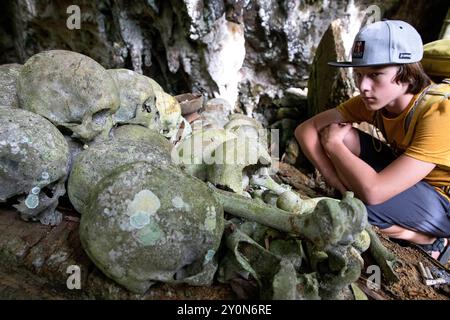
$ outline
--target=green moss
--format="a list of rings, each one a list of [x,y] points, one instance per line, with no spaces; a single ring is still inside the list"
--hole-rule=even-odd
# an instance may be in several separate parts
[[[154,219],[150,219],[150,221],[143,229],[139,230],[137,234],[137,238],[140,243],[145,246],[152,246],[165,237],[165,234],[158,224]]]

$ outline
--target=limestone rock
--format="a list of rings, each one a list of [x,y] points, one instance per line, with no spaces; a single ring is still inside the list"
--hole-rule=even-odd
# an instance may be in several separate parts
[[[0,63],[23,62],[34,54],[50,48],[65,48],[86,54],[107,68],[127,68],[152,77],[169,93],[200,92],[208,99],[221,95],[226,98],[239,89],[238,104],[250,117],[263,98],[282,98],[284,88],[302,86],[308,78],[311,65],[318,43],[331,22],[338,18],[343,19],[344,45],[348,53],[355,34],[369,14],[366,10],[374,4],[380,8],[380,18],[401,18],[413,23],[424,37],[425,43],[437,38],[448,8],[448,0],[413,0],[403,1],[395,0],[383,1],[379,0],[311,1],[291,0],[275,1],[271,0],[157,1],[134,1],[132,6],[125,0],[110,1],[100,0],[95,2],[83,0],[77,2],[81,10],[81,29],[71,30],[66,26],[68,1],[47,2],[6,0],[2,8],[6,15],[0,22],[5,32],[0,32],[0,51],[5,54],[0,58]],[[217,61],[222,61],[228,68],[221,73]],[[234,109],[234,101],[228,101]]]
[[[356,89],[352,75],[349,68],[338,68],[330,66],[327,63],[331,61],[346,61],[347,59],[345,52],[341,35],[342,33],[341,22],[339,19],[332,22],[330,26],[322,38],[317,49],[311,70],[308,86],[308,115],[312,116],[328,109],[335,107],[352,97]]]

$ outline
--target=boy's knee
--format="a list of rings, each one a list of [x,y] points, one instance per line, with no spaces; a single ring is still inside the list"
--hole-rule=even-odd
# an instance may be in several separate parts
[[[299,124],[296,128],[294,132],[294,135],[297,141],[298,142],[300,143],[304,135],[304,131],[305,123],[304,121],[303,123]]]
[[[351,152],[356,155],[359,156],[361,152],[360,142],[359,135],[357,129],[352,128],[349,132],[345,137],[343,141],[344,143]]]

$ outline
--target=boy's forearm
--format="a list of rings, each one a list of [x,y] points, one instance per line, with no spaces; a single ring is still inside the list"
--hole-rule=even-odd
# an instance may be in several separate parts
[[[348,189],[338,174],[330,159],[326,154],[320,142],[318,133],[313,126],[305,129],[301,132],[296,132],[295,136],[302,150],[305,155],[313,164],[320,172],[331,186],[336,188],[342,193]]]
[[[355,192],[356,195],[360,198],[366,200],[366,190],[370,189],[370,187],[376,184],[377,178],[377,173],[367,164],[354,155],[344,144],[339,144],[335,146],[334,151],[330,156],[335,164],[335,169],[338,175],[347,177],[346,180],[346,185]]]

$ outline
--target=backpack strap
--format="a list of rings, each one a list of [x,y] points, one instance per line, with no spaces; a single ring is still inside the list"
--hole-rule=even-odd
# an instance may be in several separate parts
[[[417,99],[405,118],[403,129],[404,127],[405,136],[402,142],[403,145],[409,145],[413,137],[417,121],[430,106],[437,102],[439,102],[450,98],[450,79],[444,79],[442,84],[432,84],[425,88]],[[373,120],[373,124],[383,135],[386,139],[386,132],[382,117],[381,110],[374,111]]]
[[[415,101],[413,106],[407,115],[404,121],[404,129],[405,135],[407,135],[409,127],[413,118],[414,114],[416,114],[416,110],[418,109],[422,110],[424,106],[428,105],[428,101],[429,97],[427,94],[433,94],[435,91],[431,90],[437,85],[433,84],[423,90],[419,97]],[[374,119],[373,123],[381,132],[386,139],[386,133],[382,117],[381,110],[377,110],[374,114]],[[414,127],[416,120],[417,122],[417,116],[412,126]]]
[[[430,106],[436,103],[450,98],[450,88],[449,84],[445,83],[439,84],[433,84],[427,87],[416,100],[413,106],[407,115],[404,121],[404,128],[405,136],[402,142],[403,145],[409,145],[413,137],[415,130],[415,126],[418,120],[422,116],[424,112],[428,110]]]

